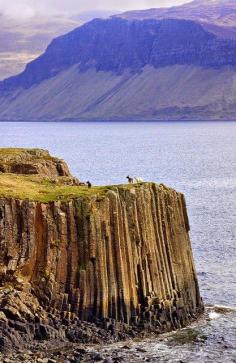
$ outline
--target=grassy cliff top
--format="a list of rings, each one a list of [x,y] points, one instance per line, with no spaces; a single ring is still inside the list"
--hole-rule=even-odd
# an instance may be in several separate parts
[[[70,173],[67,165],[63,160],[52,157],[47,150],[37,149],[13,148],[0,148],[0,198],[13,198],[23,200],[28,200],[46,203],[59,200],[68,200],[80,197],[86,197],[90,198],[104,195],[110,190],[114,190],[118,187],[125,189],[137,188],[142,184],[135,184],[115,186],[100,186],[89,188],[86,186],[79,186],[77,182]]]
[[[103,195],[110,190],[114,190],[115,186],[101,186],[93,187],[89,190],[87,186],[75,186],[65,185],[69,179],[65,177],[58,178],[57,181],[49,178],[43,178],[36,175],[23,175],[0,173],[0,197],[21,199],[22,200],[28,199],[29,200],[47,203],[52,201],[73,199],[79,197],[90,197]],[[140,186],[140,184],[132,184],[128,185],[120,185],[120,187],[129,189]]]

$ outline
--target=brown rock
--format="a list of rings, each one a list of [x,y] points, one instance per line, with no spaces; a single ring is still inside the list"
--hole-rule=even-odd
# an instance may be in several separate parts
[[[44,177],[56,178],[61,176],[72,177],[69,171],[67,164],[62,160],[51,156],[48,151],[39,149],[26,149],[0,148],[0,173],[12,173],[17,174],[38,175]]]

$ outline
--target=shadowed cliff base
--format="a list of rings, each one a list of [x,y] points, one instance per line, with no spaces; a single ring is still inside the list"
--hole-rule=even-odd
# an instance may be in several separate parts
[[[50,178],[42,180],[41,190],[39,189],[38,176],[21,175],[1,173],[0,181],[0,350],[5,351],[19,348],[41,350],[55,347],[59,344],[99,343],[115,341],[129,337],[133,338],[145,334],[158,334],[183,327],[199,317],[203,310],[189,237],[189,224],[184,195],[162,185],[147,183],[92,188],[88,190],[85,186],[60,185],[62,176],[57,178],[52,187]],[[19,190],[26,180],[29,183],[24,191]],[[57,192],[61,188],[65,194]],[[42,197],[48,192],[50,197]],[[56,190],[54,194],[50,194],[52,189]]]

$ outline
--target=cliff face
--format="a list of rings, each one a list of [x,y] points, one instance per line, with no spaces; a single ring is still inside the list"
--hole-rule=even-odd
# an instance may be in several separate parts
[[[0,324],[2,337],[0,341],[3,347],[17,344],[24,335],[28,339],[51,338],[59,335],[73,341],[79,341],[81,336],[75,336],[78,326],[77,319],[98,323],[114,335],[117,322],[140,329],[149,327],[161,332],[184,326],[197,317],[203,308],[198,286],[189,237],[189,225],[184,196],[162,185],[147,183],[141,185],[112,187],[103,194],[76,198],[63,201],[54,201],[47,203],[0,197]],[[73,329],[68,332],[60,321],[55,329],[55,316],[66,319]],[[22,334],[22,325],[27,326]]]

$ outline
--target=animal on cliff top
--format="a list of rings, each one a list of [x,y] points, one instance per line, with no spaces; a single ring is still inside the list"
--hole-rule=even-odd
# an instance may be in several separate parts
[[[134,179],[132,178],[128,175],[126,178],[128,179],[128,183],[131,184],[135,183],[134,182]]]
[[[135,177],[134,180],[136,183],[141,183],[145,181],[140,177]]]
[[[90,181],[87,181],[86,183],[89,189],[93,186],[92,185]]]
[[[141,183],[145,181],[141,178],[139,177],[132,177],[128,176],[125,178],[127,178],[129,183],[131,184],[136,183]]]

